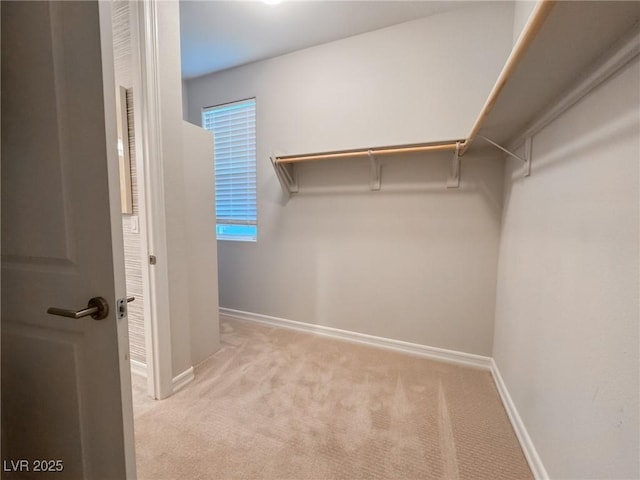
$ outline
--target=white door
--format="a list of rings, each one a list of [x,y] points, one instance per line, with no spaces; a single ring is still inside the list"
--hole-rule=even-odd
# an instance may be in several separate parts
[[[109,6],[95,2],[4,2],[0,2],[2,26],[1,118],[2,294],[2,478],[50,478],[37,470],[64,470],[54,478],[83,479],[122,479],[135,477],[126,316],[117,320],[116,298],[125,297],[123,254],[118,185],[113,72]],[[83,309],[92,297],[103,297],[109,305],[109,315],[99,321],[89,317],[75,319],[46,313],[48,308]]]

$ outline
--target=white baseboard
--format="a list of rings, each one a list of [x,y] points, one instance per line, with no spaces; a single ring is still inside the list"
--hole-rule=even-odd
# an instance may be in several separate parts
[[[189,383],[195,378],[193,365],[186,370],[181,373],[172,379],[172,390],[174,394],[181,389]],[[135,360],[131,359],[131,373],[147,379],[147,366],[145,363]]]
[[[549,477],[533,443],[512,399],[497,366],[494,359],[491,357],[491,372],[498,391],[515,432],[528,463],[536,480],[548,480]]]
[[[235,319],[250,321],[267,325],[312,333],[323,336],[347,341],[401,352],[422,357],[489,370],[491,369],[491,358],[483,356],[407,342],[359,333],[320,325],[316,325],[254,313],[224,308],[219,308],[220,315]]]
[[[147,366],[145,363],[132,359],[130,361],[132,375],[133,374],[140,376],[144,378],[147,378]]]
[[[172,379],[172,387],[173,393],[175,393],[184,387],[189,383],[195,379],[194,370],[193,365],[186,370],[181,373]]]

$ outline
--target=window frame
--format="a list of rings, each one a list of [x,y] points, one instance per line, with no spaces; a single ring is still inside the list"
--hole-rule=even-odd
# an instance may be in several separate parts
[[[216,220],[215,231],[217,240],[249,242],[258,242],[258,207],[257,184],[257,150],[256,97],[250,97],[240,100],[227,102],[202,108],[201,115],[202,128],[212,133],[214,137],[214,168],[216,172],[216,182],[214,187],[216,202],[215,200]],[[253,203],[245,210],[254,212],[253,218],[249,219],[243,218],[222,218],[218,216],[220,208],[219,200],[220,188],[218,173],[220,155],[216,153],[216,132],[213,125],[214,119],[211,112],[231,110],[233,107],[248,108],[253,115],[253,133],[246,136],[254,141],[249,149],[253,151],[253,159],[249,153],[250,160],[240,161],[239,169],[248,168],[248,172],[236,173],[241,183],[248,181],[241,176],[246,175],[251,186],[247,189],[253,191],[244,195]],[[224,159],[223,168],[228,167],[232,163],[233,153]],[[232,232],[226,233],[220,230],[226,229],[232,231],[246,229],[244,233]],[[229,200],[225,205],[228,208],[233,208],[233,200]],[[233,180],[229,180],[229,184],[233,189]],[[247,216],[247,211],[238,217]],[[240,194],[240,202],[245,200]],[[242,126],[242,121],[237,123]]]

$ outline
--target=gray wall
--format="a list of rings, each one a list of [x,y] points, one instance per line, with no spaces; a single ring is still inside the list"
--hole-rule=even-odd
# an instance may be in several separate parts
[[[299,166],[301,193],[286,203],[268,158],[271,153],[291,154],[462,138],[468,133],[509,52],[513,34],[513,6],[509,4],[478,5],[380,30],[186,82],[188,118],[199,125],[202,107],[257,96],[258,204],[258,243],[218,241],[220,304],[225,307],[483,355],[491,355],[492,345],[503,164],[499,159],[464,157],[461,190],[445,189],[449,154],[383,158],[382,192],[368,192],[368,164],[366,160],[324,162]]]
[[[638,412],[639,380],[638,350],[639,342],[639,206],[640,70],[637,62],[600,87],[533,138],[532,177],[522,179],[516,162],[509,162],[505,179],[505,202],[500,250],[494,349],[494,357],[517,408],[551,478],[639,478],[639,423]]]

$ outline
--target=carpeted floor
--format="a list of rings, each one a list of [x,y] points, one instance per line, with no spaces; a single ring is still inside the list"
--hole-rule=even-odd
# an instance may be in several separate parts
[[[225,319],[221,324],[223,348],[196,369],[196,380],[179,393],[136,416],[135,422],[138,477],[143,480],[170,479],[532,479],[531,474],[489,372],[320,337],[315,335]]]

